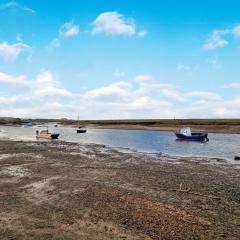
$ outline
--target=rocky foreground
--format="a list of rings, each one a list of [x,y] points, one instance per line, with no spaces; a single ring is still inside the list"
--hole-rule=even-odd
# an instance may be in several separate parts
[[[41,239],[67,240],[74,239],[191,239],[240,239],[240,168],[236,165],[230,165],[223,161],[201,159],[176,158],[153,154],[133,153],[121,152],[101,145],[79,144],[57,142],[22,142],[0,141],[0,239],[36,240]]]

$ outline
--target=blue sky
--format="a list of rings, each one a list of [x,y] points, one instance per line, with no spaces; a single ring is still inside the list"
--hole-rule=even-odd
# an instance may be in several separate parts
[[[240,61],[238,61],[240,53],[240,19],[239,14],[240,2],[236,0],[210,1],[171,0],[167,1],[147,0],[92,0],[80,1],[68,0],[55,1],[39,0],[29,1],[0,1],[0,116],[76,118],[78,111],[82,119],[168,118],[240,118],[240,84],[239,77]]]

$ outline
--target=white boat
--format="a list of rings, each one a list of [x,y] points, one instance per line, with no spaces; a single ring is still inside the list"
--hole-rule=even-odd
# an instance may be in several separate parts
[[[40,133],[38,129],[36,132],[36,138],[52,139],[56,139],[58,138],[60,134],[56,133],[49,133],[48,129],[46,130],[41,130]]]

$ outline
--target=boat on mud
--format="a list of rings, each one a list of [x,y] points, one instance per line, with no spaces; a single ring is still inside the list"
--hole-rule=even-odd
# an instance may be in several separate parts
[[[56,133],[51,133],[47,130],[49,129],[45,130],[41,130],[40,133],[38,129],[36,132],[36,138],[51,139],[58,139],[58,138],[60,134]]]
[[[201,141],[205,142],[209,141],[208,137],[208,133],[195,133],[191,132],[191,129],[189,127],[185,127],[181,129],[180,132],[175,132],[175,134],[177,138],[177,140],[181,140],[196,141]]]

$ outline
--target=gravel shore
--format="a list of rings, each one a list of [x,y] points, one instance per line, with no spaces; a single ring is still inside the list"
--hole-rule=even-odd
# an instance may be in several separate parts
[[[217,159],[182,158],[166,156],[159,154],[150,154],[135,152],[124,152],[101,145],[58,142],[22,142],[0,141],[0,240],[12,239],[23,240],[53,239],[55,240],[86,239],[172,239],[240,239],[240,167]]]

